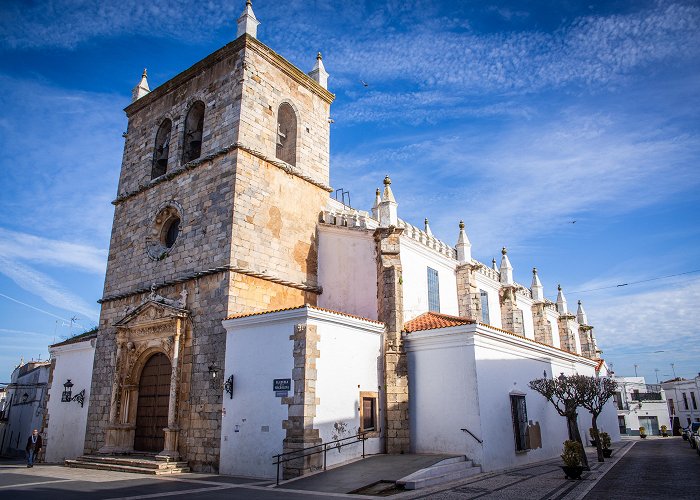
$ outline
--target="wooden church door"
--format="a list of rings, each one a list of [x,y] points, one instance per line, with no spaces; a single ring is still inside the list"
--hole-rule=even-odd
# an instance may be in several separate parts
[[[140,377],[136,421],[136,426],[134,444],[134,450],[140,451],[159,452],[163,450],[164,444],[164,433],[163,429],[167,427],[168,419],[168,411],[171,371],[171,364],[166,354],[158,353],[149,358],[144,367]]]

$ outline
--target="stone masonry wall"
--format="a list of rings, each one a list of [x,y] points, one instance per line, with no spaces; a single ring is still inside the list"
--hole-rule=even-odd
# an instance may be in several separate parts
[[[501,314],[502,328],[518,335],[524,336],[524,325],[523,312],[516,305],[516,294],[513,286],[505,285],[501,287],[499,294]]]
[[[537,302],[532,305],[532,310],[534,329],[534,336],[535,340],[549,345],[553,345],[553,341],[552,326],[547,318],[545,310],[546,306],[544,302]]]
[[[457,292],[459,316],[471,318],[481,322],[482,316],[480,292],[475,276],[475,268],[470,264],[463,264],[458,266],[456,270]]]
[[[558,326],[560,337],[560,344],[561,348],[570,352],[576,353],[576,346],[575,337],[578,333],[578,324],[576,321],[576,316],[568,314],[559,315]]]
[[[283,422],[283,426],[286,430],[286,436],[283,443],[283,452],[287,453],[322,443],[318,429],[313,429],[313,424],[317,406],[319,402],[316,397],[317,361],[320,356],[318,345],[320,338],[315,325],[297,324],[294,332],[289,338],[294,341],[293,351],[294,365],[292,374],[293,378],[293,397],[283,398],[282,404],[288,404],[288,419]],[[322,458],[321,454],[317,454],[296,459],[283,464],[283,479],[289,479],[309,473],[322,467]]]
[[[374,234],[377,247],[378,283],[378,312],[379,320],[385,323],[384,352],[384,372],[385,444],[387,453],[406,453],[410,452],[409,399],[407,357],[404,348],[401,333],[403,329],[403,287],[399,237],[403,229],[392,228],[378,228]]]

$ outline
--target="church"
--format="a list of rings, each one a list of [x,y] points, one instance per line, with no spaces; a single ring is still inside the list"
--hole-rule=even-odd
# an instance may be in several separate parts
[[[455,246],[439,240],[431,232],[427,219],[421,229],[401,219],[388,175],[368,210],[353,208],[330,197],[330,108],[334,98],[320,52],[310,73],[303,72],[257,39],[258,21],[248,0],[238,21],[237,39],[151,91],[145,71],[126,110],[127,125],[98,330],[96,336],[52,348],[57,375],[52,382],[46,432],[47,454],[58,460],[75,458],[76,452],[51,454],[66,440],[84,439],[81,452],[92,457],[149,453],[162,460],[184,463],[193,470],[274,479],[278,464],[287,479],[319,469],[320,454],[281,462],[280,458],[327,443],[337,443],[327,459],[330,466],[375,453],[446,453],[464,456],[483,472],[557,457],[567,436],[566,423],[543,397],[527,388],[530,379],[561,374],[608,375],[582,305],[571,311],[561,288],[555,301],[547,299],[535,268],[530,287],[515,283],[506,247],[500,262],[487,265],[473,259],[465,224],[455,217]],[[84,405],[60,402],[63,379],[84,385]],[[599,419],[600,427],[619,440],[616,413],[611,403]],[[591,422],[583,413],[578,420],[584,436]],[[88,375],[70,375],[88,365]],[[71,351],[70,363],[61,358]]]

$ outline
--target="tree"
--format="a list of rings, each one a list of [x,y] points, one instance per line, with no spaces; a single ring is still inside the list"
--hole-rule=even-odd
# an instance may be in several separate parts
[[[586,391],[589,384],[588,377],[581,375],[574,375],[566,376],[562,373],[559,377],[553,378],[542,378],[533,380],[529,383],[529,387],[543,396],[552,404],[560,415],[566,418],[569,437],[569,440],[576,441],[581,444],[581,449],[583,449],[583,445],[577,422],[577,411],[579,406],[582,406],[582,398]],[[586,454],[583,452],[581,458],[584,467],[589,470]]]
[[[582,391],[580,405],[591,413],[592,417],[592,425],[595,435],[599,436],[597,424],[597,418],[602,411],[604,406],[609,399],[613,397],[618,388],[617,383],[612,379],[605,377],[595,378],[597,377],[584,377],[586,380],[582,387]],[[596,439],[596,443],[598,462],[604,462],[601,439]]]

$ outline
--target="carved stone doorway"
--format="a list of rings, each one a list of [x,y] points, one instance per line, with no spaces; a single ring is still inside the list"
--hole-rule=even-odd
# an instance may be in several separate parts
[[[164,449],[164,429],[168,427],[168,412],[171,377],[171,362],[165,354],[157,353],[150,357],[144,366],[140,377],[135,427],[134,450],[140,451],[159,452]]]

